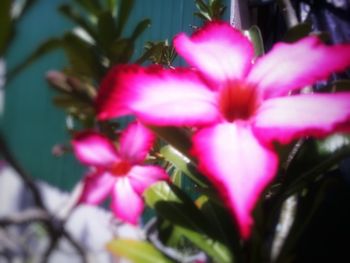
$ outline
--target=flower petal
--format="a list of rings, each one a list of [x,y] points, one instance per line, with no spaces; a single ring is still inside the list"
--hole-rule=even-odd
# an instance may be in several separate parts
[[[142,195],[145,190],[150,186],[158,181],[163,180],[167,180],[168,176],[166,172],[161,168],[157,166],[153,166],[149,165],[150,166],[133,166],[132,170],[128,173],[128,177],[134,190],[140,195]]]
[[[124,68],[121,66],[116,66],[109,70],[108,72],[101,82],[101,84],[98,90],[98,94],[95,103],[95,108],[98,115],[99,119],[108,119],[121,116],[130,115],[131,113],[126,101],[119,96],[122,94],[120,85],[119,84],[119,77],[120,72],[118,71],[123,71]]]
[[[141,121],[149,124],[160,125],[181,125],[204,124],[210,123],[219,118],[219,114],[216,108],[215,101],[215,93],[208,89],[206,85],[197,73],[193,71],[184,69],[163,69],[158,66],[152,66],[146,69],[136,65],[129,66],[125,65],[120,67],[115,76],[116,79],[114,88],[110,89],[111,93],[105,105],[101,105],[99,116],[100,119],[121,116],[122,112],[114,110],[120,107],[113,104],[125,103]],[[118,97],[118,100],[114,99]]]
[[[343,44],[343,45],[328,46],[324,44],[315,36],[310,36],[292,44],[282,43],[277,43],[268,54],[259,59],[252,69],[248,77],[248,81],[257,84],[263,93],[264,98],[268,98],[285,95],[290,91],[294,89],[299,89],[312,84],[316,81],[327,79],[331,73],[344,70],[350,66],[350,45]]]
[[[253,46],[247,38],[238,30],[234,28],[227,23],[218,21],[209,23],[189,37],[182,33],[175,37],[174,41],[174,45],[177,52],[186,59],[187,62],[198,69],[210,80],[217,84],[222,83],[229,79],[242,79],[249,71],[254,54]]]
[[[95,172],[88,175],[84,178],[83,185],[83,190],[82,195],[80,199],[80,202],[82,202],[90,204],[95,205],[99,203],[104,200],[111,191],[117,179],[110,174],[106,172]]]
[[[115,216],[122,220],[132,224],[136,225],[140,216],[143,211],[143,206],[144,208],[143,202],[140,196],[133,190],[129,179],[125,177],[120,177],[117,181],[113,190],[112,191],[112,201],[111,206]]]
[[[255,130],[260,138],[269,141],[276,140],[282,143],[287,143],[296,138],[307,136],[323,136],[334,131],[342,131],[350,128],[350,93],[337,93],[335,94],[312,94],[298,95],[280,98],[271,99],[264,102],[256,115],[255,124]]]
[[[81,162],[88,165],[101,166],[105,166],[115,162],[119,160],[116,150],[113,145],[109,140],[109,139],[102,135],[98,133],[94,132],[81,132],[76,135],[73,140],[72,144],[75,155],[78,159]]]
[[[277,166],[277,157],[271,150],[260,143],[252,132],[250,127],[244,122],[236,122],[235,124],[229,123],[225,123],[199,131],[194,137],[194,145],[193,152],[199,161],[199,167],[208,178],[212,181],[234,215],[237,221],[242,238],[248,239],[253,222],[252,215],[252,211],[262,191],[275,175]]]
[[[119,151],[121,158],[128,161],[133,164],[139,163],[143,161],[146,157],[153,144],[155,137],[151,132],[151,131],[138,122],[136,122],[129,125],[123,132],[119,141],[120,145]]]

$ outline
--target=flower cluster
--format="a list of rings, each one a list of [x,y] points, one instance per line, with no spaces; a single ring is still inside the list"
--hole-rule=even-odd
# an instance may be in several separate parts
[[[348,131],[350,127],[350,92],[303,94],[299,92],[303,87],[328,78],[331,73],[345,70],[350,64],[350,45],[345,44],[332,46],[325,45],[315,36],[308,36],[292,44],[277,43],[270,52],[261,57],[255,57],[252,43],[238,30],[223,22],[215,21],[207,24],[189,37],[183,33],[174,38],[175,49],[188,63],[190,67],[178,68],[164,68],[158,65],[143,67],[136,65],[119,65],[113,68],[102,81],[96,103],[98,118],[104,120],[132,114],[143,124],[159,126],[194,127],[191,154],[196,158],[199,169],[214,185],[237,222],[241,236],[245,239],[249,238],[253,222],[252,211],[262,192],[275,177],[278,166],[278,156],[274,148],[274,142],[285,144],[301,137],[310,136],[320,137],[336,131]],[[84,133],[77,136],[73,143],[76,154],[81,161],[96,168],[86,179],[85,201],[96,203],[112,191],[113,197],[113,209],[117,215],[130,222],[135,222],[142,209],[140,194],[152,183],[166,178],[165,172],[157,167],[140,165],[150,147],[148,132],[139,123],[125,131],[118,150],[102,136],[94,133]]]

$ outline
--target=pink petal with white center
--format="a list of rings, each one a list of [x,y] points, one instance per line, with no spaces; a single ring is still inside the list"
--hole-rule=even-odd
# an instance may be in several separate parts
[[[134,190],[140,195],[142,195],[145,190],[153,184],[161,180],[168,180],[168,176],[166,172],[161,168],[160,167],[151,165],[147,166],[141,166],[135,165],[128,174],[128,177]]]
[[[114,177],[110,174],[106,172],[102,171],[98,171],[87,175],[84,179],[83,182],[83,191],[80,200],[82,202],[94,205],[98,204],[104,200],[111,192],[116,181],[116,178]]]
[[[336,93],[334,94],[316,94],[298,95],[272,99],[265,101],[257,113],[255,118],[254,129],[259,137],[267,141],[271,141],[275,140],[284,143],[288,143],[294,139],[306,136],[323,136],[336,131],[348,130],[350,127],[350,93]]]
[[[83,132],[76,135],[73,140],[72,144],[75,155],[78,159],[81,162],[88,165],[99,166],[107,166],[119,160],[116,150],[113,145],[108,138],[98,133],[94,132]]]
[[[130,163],[135,164],[142,162],[146,157],[153,144],[155,137],[151,132],[151,131],[138,122],[136,122],[129,125],[123,132],[120,139],[120,144],[119,153],[121,157],[125,160],[129,161]]]
[[[141,121],[145,123],[163,126],[168,125],[182,125],[205,124],[213,122],[219,118],[219,113],[216,107],[216,94],[207,87],[205,83],[197,73],[188,69],[163,69],[158,66],[152,66],[148,68],[143,68],[135,64],[130,66],[121,66],[115,78],[117,79],[115,88],[111,90],[110,98],[113,99],[116,95],[113,94],[118,92],[119,100],[105,103],[107,104],[102,106],[99,116],[103,118],[106,116],[117,116],[121,112],[113,112],[114,108],[109,108],[112,103],[119,104],[122,100]]]
[[[95,103],[95,108],[99,119],[103,120],[118,117],[128,115],[132,113],[128,107],[127,103],[120,95],[122,94],[121,90],[122,88],[119,81],[119,74],[122,74],[118,71],[123,71],[125,67],[121,66],[116,66],[109,70],[108,72],[101,82],[101,84],[98,90],[98,94]]]
[[[250,126],[247,123],[239,121],[235,123],[223,123],[213,127],[204,129],[200,131],[195,135],[193,140],[194,144],[193,152],[199,161],[199,167],[203,172],[214,184],[235,217],[237,221],[241,236],[245,239],[249,238],[253,221],[252,212],[257,201],[265,187],[271,182],[276,172],[278,160],[274,152],[260,143],[253,133]]]
[[[142,214],[144,205],[143,201],[139,195],[134,191],[128,178],[124,177],[118,178],[113,190],[112,191],[112,201],[111,206],[112,210],[116,217],[131,224],[136,225],[141,214]]]
[[[174,44],[176,51],[192,66],[198,69],[210,80],[217,84],[225,82],[226,80],[241,79],[247,74],[250,68],[254,54],[253,46],[249,40],[238,30],[234,28],[227,23],[218,21],[209,23],[189,37],[182,33],[175,37]]]
[[[264,98],[269,98],[286,95],[289,91],[302,88],[305,86],[310,85],[317,81],[327,79],[331,73],[345,70],[350,64],[350,45],[348,44],[329,46],[325,45],[316,36],[310,36],[292,44],[282,43],[277,43],[268,54],[259,59],[252,69],[248,77],[248,81],[257,84],[262,93]]]

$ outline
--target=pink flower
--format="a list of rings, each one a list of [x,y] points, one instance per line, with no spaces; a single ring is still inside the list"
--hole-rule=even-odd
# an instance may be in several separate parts
[[[141,165],[153,144],[154,136],[144,127],[138,123],[133,123],[121,135],[119,148],[117,150],[113,144],[107,137],[95,132],[84,132],[77,135],[72,142],[74,151],[77,158],[84,164],[94,167],[93,171],[84,179],[84,190],[82,196],[81,201],[91,204],[98,204],[103,200],[111,193],[112,197],[111,208],[115,215],[119,218],[125,221],[137,225],[137,221],[143,210],[143,201],[141,196],[148,187],[159,180],[167,180],[167,175],[164,170],[156,166],[150,165]]]
[[[303,136],[322,136],[334,131],[342,131],[349,128],[350,110],[350,93],[324,94],[300,94],[288,97],[291,91],[296,91],[319,80],[326,79],[332,72],[346,69],[350,64],[350,45],[325,46],[316,36],[309,36],[293,44],[277,43],[268,54],[255,60],[252,44],[241,32],[222,22],[214,22],[206,25],[190,37],[180,33],[173,42],[177,51],[193,68],[164,69],[156,66],[145,68],[135,65],[118,66],[111,70],[102,83],[98,97],[96,101],[100,120],[134,113],[142,121],[153,125],[194,126],[199,128],[193,139],[192,153],[197,157],[201,171],[212,181],[234,215],[243,238],[249,238],[253,221],[251,213],[263,190],[276,174],[278,159],[272,145],[273,140],[284,144]]]

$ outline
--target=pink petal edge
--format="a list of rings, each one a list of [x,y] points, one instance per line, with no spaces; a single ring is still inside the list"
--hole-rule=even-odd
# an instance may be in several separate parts
[[[263,140],[269,142],[274,141],[278,141],[282,143],[288,143],[297,138],[308,136],[322,137],[332,132],[343,131],[349,130],[350,126],[350,93],[337,93],[333,94],[312,94],[298,95],[271,99],[264,102],[256,115],[254,123],[254,132]]]
[[[261,144],[254,135],[247,123],[225,123],[217,125],[211,128],[203,129],[194,136],[193,154],[199,159],[199,168],[213,183],[219,191],[223,199],[227,204],[237,221],[239,230],[242,238],[248,239],[250,235],[253,223],[252,212],[257,201],[265,187],[269,184],[275,175],[277,168],[278,161],[276,156],[273,151]]]
[[[113,145],[108,138],[96,132],[86,131],[88,132],[83,132],[79,133],[73,138],[72,143],[74,153],[77,158],[81,163],[94,166],[107,166],[110,164],[119,160],[116,150]]]
[[[119,116],[119,112],[113,111],[120,106],[113,106],[113,102],[116,105],[123,101],[138,118],[143,123],[162,126],[173,125],[183,125],[206,124],[211,123],[220,117],[216,107],[216,97],[214,92],[209,89],[198,74],[194,71],[187,69],[163,69],[158,66],[153,66],[145,68],[135,65],[128,66],[124,64],[115,76],[117,80],[115,87],[111,91],[110,98],[114,101],[109,102],[101,109],[100,116]],[[113,100],[117,96],[113,94],[118,92],[118,100]]]
[[[128,161],[133,164],[141,163],[146,157],[148,153],[152,147],[155,139],[155,137],[151,131],[138,122],[134,122],[127,127],[123,132],[121,136],[119,141],[120,145],[119,149],[120,157]]]
[[[214,21],[207,24],[189,37],[182,33],[176,36],[174,40],[174,45],[177,52],[192,66],[198,69],[207,79],[212,81],[217,84],[224,83],[228,80],[241,79],[247,74],[251,66],[252,60],[254,56],[254,50],[250,41],[242,33],[225,22]]]
[[[81,202],[93,205],[96,205],[103,201],[111,192],[115,183],[116,178],[106,172],[102,171],[97,171],[99,172],[94,172],[87,175],[83,180],[83,191],[81,196],[80,201]]]
[[[143,201],[139,195],[134,191],[128,178],[124,177],[119,177],[112,191],[112,201],[111,206],[112,210],[116,217],[128,223],[136,225],[138,222],[138,220],[141,215],[143,211],[144,206]]]
[[[343,71],[350,66],[350,44],[345,44],[330,46],[324,44],[315,36],[308,36],[292,44],[282,43],[275,44],[271,51],[264,56],[258,59],[247,78],[248,81],[257,85],[263,94],[263,98],[269,98],[287,95],[290,90],[300,89],[317,81],[327,79],[331,73]]]
[[[151,165],[146,165],[148,166],[134,166],[128,174],[128,177],[133,188],[139,195],[142,195],[145,190],[153,184],[159,181],[164,180],[168,180],[169,178],[165,170],[160,167]]]

